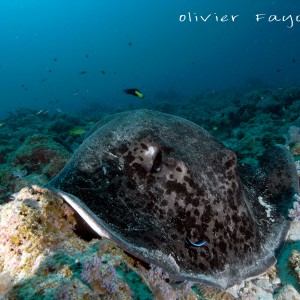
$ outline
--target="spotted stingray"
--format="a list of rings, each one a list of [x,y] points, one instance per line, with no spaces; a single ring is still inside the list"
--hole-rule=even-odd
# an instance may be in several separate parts
[[[175,278],[201,281],[224,289],[240,282],[245,279],[259,275],[277,262],[275,256],[280,249],[286,237],[290,222],[287,217],[287,211],[293,200],[293,195],[298,192],[298,180],[292,157],[284,147],[277,145],[270,148],[265,152],[256,166],[242,165],[237,162],[236,154],[196,124],[181,118],[149,110],[138,110],[108,116],[95,125],[90,131],[86,139],[60,173],[48,185],[76,210],[82,222],[98,234],[114,241],[127,252],[145,261],[159,266]]]

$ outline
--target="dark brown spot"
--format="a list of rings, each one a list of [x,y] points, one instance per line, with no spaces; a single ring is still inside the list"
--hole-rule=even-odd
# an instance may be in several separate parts
[[[186,210],[181,207],[178,207],[177,211],[177,215],[179,219],[183,219],[182,220],[186,218]]]
[[[202,263],[199,263],[198,266],[200,270],[205,271],[209,268]]]
[[[246,244],[244,244],[243,247],[244,252],[246,253],[251,252],[251,248],[250,245]]]
[[[231,168],[234,164],[236,162],[232,159],[228,160],[225,164],[225,166],[227,169]]]
[[[167,206],[168,205],[168,201],[165,199],[164,198],[161,202],[161,206]]]
[[[225,242],[221,239],[220,238],[219,245],[219,249],[224,253],[228,252],[227,251],[227,246],[226,242]]]
[[[192,200],[192,204],[194,207],[198,207],[200,203],[198,198],[196,198]]]
[[[173,181],[169,180],[166,183],[166,187],[168,192],[169,190],[169,193],[173,191],[177,193],[178,194],[186,194],[187,192],[187,190],[184,184],[180,183],[176,182],[178,181]]]
[[[132,166],[133,169],[136,174],[141,178],[142,178],[146,177],[147,173],[147,172],[141,165],[137,163],[133,163]]]
[[[191,247],[189,247],[188,250],[189,256],[191,259],[196,261],[197,259],[197,250]]]
[[[150,202],[146,205],[145,210],[148,211],[152,211],[152,210],[154,206],[154,202],[152,202],[154,201]]]
[[[172,232],[171,237],[174,241],[175,240],[178,238],[177,234],[173,233]]]
[[[136,184],[132,181],[128,181],[127,184],[126,184],[129,189],[134,190],[136,189]]]
[[[133,153],[129,152],[128,153],[128,154],[124,156],[125,161],[129,164],[130,164],[135,160],[135,156],[131,154]]]
[[[248,240],[252,238],[253,236],[253,232],[252,232],[248,229],[247,229],[244,234],[245,239]]]
[[[146,144],[142,143],[141,142],[141,146],[144,150],[148,150],[148,146]]]
[[[126,144],[124,144],[119,147],[119,151],[123,154],[128,151],[128,148]]]

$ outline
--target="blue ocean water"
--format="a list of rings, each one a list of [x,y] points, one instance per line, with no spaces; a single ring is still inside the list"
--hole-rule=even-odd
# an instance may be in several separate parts
[[[158,94],[171,93],[178,95],[180,99],[192,97],[203,91],[245,87],[262,82],[270,86],[279,87],[300,81],[299,66],[300,62],[299,51],[300,18],[296,19],[300,11],[296,1],[260,1],[256,0],[234,1],[208,0],[136,1],[113,1],[78,0],[72,1],[0,0],[0,32],[1,42],[0,73],[1,83],[0,96],[1,106],[0,117],[4,117],[10,111],[20,107],[66,111],[76,111],[96,105],[116,107],[130,104],[133,109],[145,107],[156,101]],[[144,102],[123,93],[123,89],[135,87],[142,91],[146,96]],[[268,22],[269,15],[276,15],[277,21]],[[266,14],[260,16],[262,20],[256,21],[256,14]],[[240,15],[232,22],[230,15]],[[281,16],[292,16],[283,21]],[[228,15],[226,19],[220,20],[223,15]],[[208,20],[203,21],[200,16]]]

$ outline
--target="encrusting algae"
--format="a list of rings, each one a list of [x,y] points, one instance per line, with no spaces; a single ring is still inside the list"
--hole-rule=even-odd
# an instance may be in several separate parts
[[[80,241],[73,233],[73,228],[75,224],[75,219],[73,214],[67,206],[59,199],[55,199],[53,195],[47,191],[39,188],[31,189],[25,188],[19,195],[16,202],[9,203],[3,207],[1,215],[1,224],[0,241],[4,241],[5,247],[1,247],[1,256],[5,257],[9,261],[5,261],[5,266],[13,275],[17,274],[22,277],[32,272],[32,268],[35,269],[39,266],[39,261],[55,248],[65,248],[66,240],[67,236],[68,242],[75,245],[82,251],[84,245]],[[7,255],[7,251],[12,255]],[[46,196],[49,200],[45,201]],[[19,258],[16,262],[16,256]]]
[[[31,188],[25,188],[18,194],[17,199],[3,206],[0,215],[0,264],[1,276],[5,278],[8,291],[5,291],[11,297],[26,299],[32,297],[37,294],[57,298],[59,294],[70,293],[79,298],[83,297],[80,291],[93,296],[92,283],[84,280],[93,265],[89,260],[92,252],[97,256],[98,249],[100,255],[111,247],[104,245],[104,241],[98,241],[89,243],[79,238],[74,232],[75,220],[74,211],[60,199],[47,190],[35,186]],[[110,258],[110,264],[120,264],[115,260]],[[71,286],[77,280],[76,289],[72,290]],[[3,297],[4,292],[4,285],[0,289]],[[125,282],[123,290],[129,290]]]

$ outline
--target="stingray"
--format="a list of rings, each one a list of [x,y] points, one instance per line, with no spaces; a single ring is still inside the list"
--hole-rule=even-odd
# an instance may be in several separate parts
[[[138,110],[111,115],[104,118],[89,131],[85,140],[62,170],[47,186],[58,194],[70,205],[74,208],[82,222],[98,235],[112,240],[130,254],[146,262],[159,266],[177,280],[186,280],[199,281],[225,289],[247,279],[260,275],[276,263],[276,256],[282,247],[290,225],[290,221],[287,216],[295,194],[299,191],[298,179],[293,160],[287,149],[279,145],[272,146],[263,155],[255,166],[237,163],[236,154],[202,128],[194,123],[178,117],[154,111]]]

